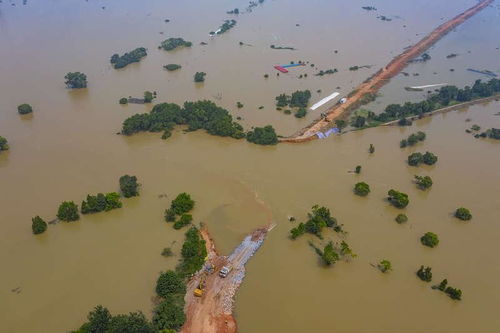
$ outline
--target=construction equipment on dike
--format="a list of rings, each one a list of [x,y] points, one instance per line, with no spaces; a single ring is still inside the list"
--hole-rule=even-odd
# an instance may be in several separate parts
[[[238,247],[234,250],[230,256],[222,256],[218,254],[214,243],[205,227],[200,230],[201,235],[205,241],[208,255],[204,265],[189,281],[185,298],[185,308],[186,320],[180,332],[185,333],[237,333],[237,327],[236,322],[232,314],[235,293],[242,282],[245,275],[245,265],[261,246],[267,234],[275,226],[271,224],[256,230],[246,236]]]
[[[321,117],[313,121],[311,124],[289,137],[280,138],[279,142],[299,143],[314,140],[319,137],[315,133],[323,131],[331,126],[332,121],[341,117],[347,117],[348,113],[373,100],[375,95],[382,86],[389,82],[391,78],[398,74],[408,65],[409,61],[419,56],[438,41],[444,36],[459,25],[494,2],[494,0],[482,0],[472,7],[448,21],[442,24],[414,45],[407,49],[401,54],[395,57],[388,65],[381,69],[362,83],[349,94],[346,103],[335,105],[327,111],[326,117]]]

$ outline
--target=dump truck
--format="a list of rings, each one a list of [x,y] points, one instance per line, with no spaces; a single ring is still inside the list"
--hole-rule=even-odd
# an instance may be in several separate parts
[[[219,272],[219,276],[223,278],[224,278],[229,274],[232,269],[232,267],[230,266],[223,266],[221,270]]]

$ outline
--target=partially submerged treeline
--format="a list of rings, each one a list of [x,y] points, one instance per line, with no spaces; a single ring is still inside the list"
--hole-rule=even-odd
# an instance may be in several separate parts
[[[144,131],[155,132],[164,132],[163,138],[169,138],[174,127],[178,125],[187,125],[187,131],[194,131],[202,129],[213,135],[238,139],[246,138],[250,142],[263,145],[275,145],[278,141],[277,136],[272,126],[267,126],[263,128],[257,128],[246,133],[241,125],[234,121],[230,113],[225,109],[210,101],[205,100],[194,102],[185,102],[182,108],[179,105],[171,103],[163,103],[155,105],[150,113],[146,113],[136,114],[126,119],[123,123],[122,130],[122,134],[129,135]]]
[[[444,107],[451,106],[455,104],[462,103],[493,96],[500,93],[500,79],[494,78],[484,83],[480,80],[476,80],[472,87],[467,86],[462,89],[452,85],[441,87],[436,93],[432,94],[424,101],[414,103],[408,102],[401,104],[391,104],[387,106],[383,112],[377,115],[372,114],[366,119],[368,126],[375,126],[379,124],[413,116],[422,116],[426,113],[428,113]]]
[[[322,230],[325,228],[330,228],[339,233],[344,233],[342,226],[338,223],[336,218],[332,216],[328,208],[315,205],[310,213],[308,213],[308,220],[304,223],[300,222],[298,226],[290,230],[290,238],[295,239],[306,233],[309,233],[314,235],[323,240]],[[345,241],[343,241],[339,244],[330,241],[321,249],[315,245],[310,240],[309,244],[315,251],[321,259],[324,264],[329,266],[334,264],[342,258],[348,257],[352,258],[356,256]]]
[[[153,316],[150,322],[141,311],[112,316],[108,309],[100,305],[96,306],[93,311],[89,312],[86,322],[78,329],[71,333],[119,333],[130,332],[153,333],[172,333],[178,331],[183,325],[186,319],[184,312],[184,298],[186,291],[186,285],[189,277],[202,268],[207,252],[205,242],[196,228],[192,227],[185,233],[185,240],[182,247],[180,260],[175,270],[171,270],[161,273],[157,280],[155,291],[156,291],[158,301],[153,311]]]
[[[122,207],[121,196],[128,198],[139,195],[138,189],[139,185],[135,176],[125,175],[120,177],[119,182],[121,195],[116,192],[111,192],[106,194],[100,193],[96,195],[87,195],[86,200],[82,200],[80,212],[82,214],[90,214],[104,211],[108,211]],[[80,218],[78,205],[71,201],[65,201],[60,204],[56,217],[61,221],[69,222],[78,221]],[[46,231],[47,227],[47,222],[43,220],[40,216],[35,216],[32,220],[32,230],[33,234],[40,234]]]

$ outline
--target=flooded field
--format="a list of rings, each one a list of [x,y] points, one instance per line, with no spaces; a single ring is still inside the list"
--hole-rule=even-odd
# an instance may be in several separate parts
[[[206,223],[222,253],[229,253],[250,230],[269,222],[278,223],[258,253],[249,261],[245,280],[236,298],[236,317],[240,332],[425,332],[499,332],[500,270],[495,254],[500,250],[498,226],[500,142],[474,138],[464,131],[475,123],[483,128],[500,127],[500,103],[496,102],[417,121],[410,128],[374,128],[301,145],[256,146],[246,142],[178,130],[165,142],[156,134],[118,135],[123,120],[135,113],[149,111],[150,105],[118,105],[119,97],[141,97],[145,90],[158,91],[157,102],[210,99],[239,116],[244,127],[272,124],[280,135],[289,135],[319,115],[321,108],[300,119],[275,110],[274,99],[280,93],[309,88],[313,93],[312,103],[336,91],[345,94],[434,27],[474,4],[475,0],[402,2],[391,0],[363,1],[291,0],[269,0],[248,13],[238,15],[236,28],[212,39],[207,34],[232,16],[224,13],[236,7],[245,8],[247,1],[182,1],[25,1],[3,1],[0,5],[0,135],[9,139],[10,151],[0,153],[0,263],[0,332],[66,332],[79,326],[92,306],[103,304],[116,314],[139,310],[150,316],[157,273],[175,266],[177,259],[161,257],[161,250],[170,245],[178,255],[184,234],[163,222],[163,211],[179,192],[189,192],[196,201],[194,221]],[[482,77],[464,70],[469,67],[499,72],[499,1],[444,38],[428,52],[433,58],[425,64],[414,64],[380,91],[382,96],[366,107],[379,112],[389,103],[422,98],[426,93],[408,93],[402,87],[446,82],[462,86]],[[345,238],[359,257],[331,268],[322,267],[307,240],[322,244],[335,235],[327,234],[324,242],[309,236],[291,242],[287,232],[297,223],[286,220],[291,215],[302,221],[313,204],[327,205],[349,233]],[[118,178],[125,173],[136,175],[142,185],[140,197],[125,200],[122,210],[85,216],[77,223],[50,225],[47,233],[34,237],[31,232],[31,218],[36,215],[52,220],[62,200],[80,202],[90,193],[118,191]],[[445,278],[464,292],[463,302],[454,302],[417,279],[414,273],[422,264],[433,267],[434,284]],[[408,223],[399,226],[393,219],[399,212],[384,200],[390,187],[409,193]],[[108,61],[113,52],[121,54],[141,46],[148,48],[148,57],[121,70],[114,70]],[[404,162],[411,152],[428,150],[438,155],[439,161],[434,167],[410,167]],[[89,88],[78,92],[65,89],[63,76],[70,71],[82,71],[89,77]],[[161,41],[169,37],[180,37],[193,42],[193,47],[169,53],[156,49]],[[311,62],[317,67],[299,68],[278,77],[272,66],[300,60]],[[401,150],[398,141],[419,130],[427,132],[426,142]],[[411,181],[415,174],[431,175],[435,184],[428,192],[419,191]],[[419,237],[428,230],[437,233],[442,241],[436,249],[422,247]],[[367,198],[360,198],[351,193],[354,183],[365,180],[373,190]],[[451,215],[459,205],[470,208],[474,217],[471,222],[460,222]],[[369,264],[391,259],[395,270],[385,276]],[[16,106],[29,102],[34,108],[33,117],[18,116]],[[192,75],[198,70],[208,73],[205,84],[195,85]],[[168,72],[161,68],[170,62],[183,65],[180,71]],[[340,71],[332,76],[313,76],[317,71],[334,68]],[[352,65],[373,65],[368,70],[348,71]],[[361,176],[349,173],[357,164],[364,166]],[[296,51],[270,49],[271,45],[296,47]],[[376,5],[377,12],[362,11],[364,5]],[[374,156],[367,153],[370,142],[377,148]],[[376,16],[385,15],[393,21],[382,21]],[[460,54],[454,59],[445,58],[450,53]],[[253,46],[239,46],[240,41]]]

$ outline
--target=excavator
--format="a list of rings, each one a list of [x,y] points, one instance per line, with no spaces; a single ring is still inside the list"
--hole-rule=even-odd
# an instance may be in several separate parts
[[[214,266],[210,263],[209,263],[201,274],[198,286],[197,287],[193,292],[196,297],[202,297],[204,292],[206,280],[208,274],[212,274],[214,271]]]
[[[200,297],[203,296],[205,286],[206,274],[204,271],[200,278],[200,280],[198,286],[194,291],[194,296]]]

